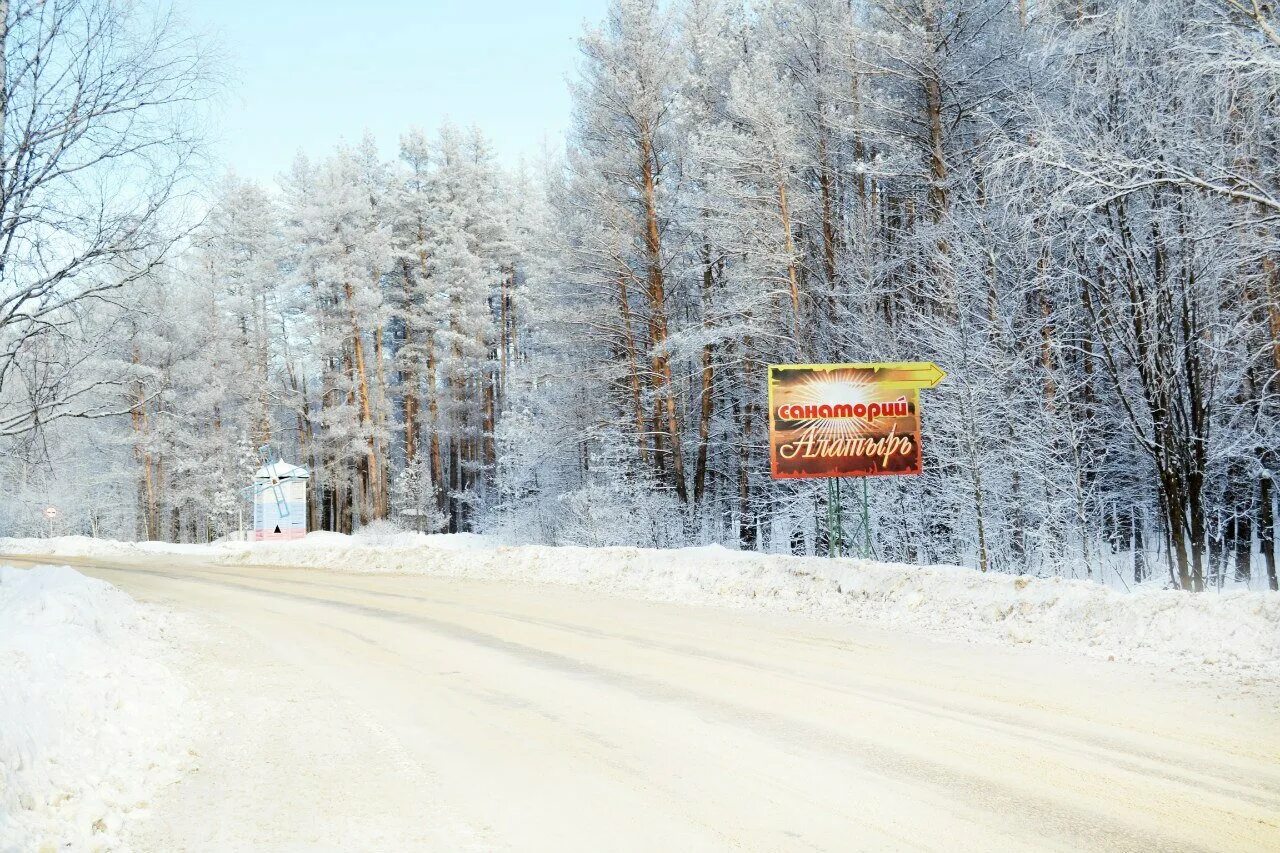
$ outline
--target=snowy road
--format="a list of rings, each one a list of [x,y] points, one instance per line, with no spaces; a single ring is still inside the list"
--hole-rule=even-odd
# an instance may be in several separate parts
[[[147,600],[193,614],[182,631],[191,653],[187,676],[210,709],[208,731],[196,746],[198,770],[160,795],[135,841],[140,850],[854,850],[1198,850],[1280,850],[1280,721],[1274,686],[1192,685],[1139,668],[1018,649],[948,644],[915,636],[796,618],[629,601],[572,589],[406,576],[345,574],[310,570],[215,567],[165,556],[145,565],[59,559]]]

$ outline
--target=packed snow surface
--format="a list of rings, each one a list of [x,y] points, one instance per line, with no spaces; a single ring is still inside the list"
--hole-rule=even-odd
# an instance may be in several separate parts
[[[732,551],[718,546],[669,550],[498,545],[475,534],[451,536],[382,531],[375,534],[350,536],[318,532],[294,542],[226,543],[205,546],[117,542],[76,537],[42,540],[0,540],[0,553],[48,553],[123,559],[166,553],[197,555],[221,565],[294,566],[353,572],[411,573],[569,585],[652,600],[809,613],[820,618],[861,620],[881,625],[920,628],[958,638],[1063,648],[1095,656],[1271,680],[1280,678],[1280,594],[1246,591],[1195,593],[1143,588],[1128,594],[1083,580],[1022,577],[945,566],[921,567],[853,559],[805,558]]]
[[[41,566],[27,570],[0,566],[0,852],[9,853],[50,850],[122,850],[121,831],[127,820],[143,811],[157,786],[176,777],[180,769],[179,723],[186,692],[182,683],[165,664],[164,614],[140,604],[110,584],[84,576],[68,567]]]

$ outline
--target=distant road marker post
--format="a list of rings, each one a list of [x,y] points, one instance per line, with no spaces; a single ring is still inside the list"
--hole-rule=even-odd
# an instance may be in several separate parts
[[[54,521],[59,517],[60,511],[56,506],[48,505],[42,511],[43,516],[48,520],[48,534],[49,538],[53,538],[54,534]]]

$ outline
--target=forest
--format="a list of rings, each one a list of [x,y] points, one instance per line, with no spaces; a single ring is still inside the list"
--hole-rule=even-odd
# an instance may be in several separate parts
[[[512,168],[500,163],[483,132],[407,115],[395,158],[367,137],[297,161],[270,185],[199,170],[198,111],[220,89],[199,41],[174,24],[104,0],[2,2],[0,206],[0,532],[39,536],[51,528],[39,510],[56,501],[59,533],[204,542],[242,530],[261,446],[311,471],[308,529],[351,532],[381,520],[425,532],[480,531],[511,542],[659,547],[702,545],[810,555],[830,552],[826,482],[769,478],[766,366],[781,363],[935,361],[949,376],[923,398],[924,473],[866,484],[878,559],[1204,590],[1244,583],[1276,590],[1276,485],[1280,448],[1280,13],[1262,0],[615,0],[580,34],[572,124],[561,148]]]

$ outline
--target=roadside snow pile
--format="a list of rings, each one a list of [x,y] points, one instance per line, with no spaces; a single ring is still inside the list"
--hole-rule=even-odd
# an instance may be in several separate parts
[[[395,572],[561,584],[660,601],[799,612],[827,618],[852,618],[890,626],[908,625],[960,637],[1071,648],[1102,657],[1280,677],[1280,595],[1256,592],[1190,594],[1162,589],[1123,593],[1087,581],[988,574],[955,567],[920,567],[850,559],[832,560],[734,552],[718,546],[664,551],[629,548],[589,548],[529,546],[445,549],[434,542],[396,547],[362,546],[357,538],[314,534],[299,542],[273,544],[226,554],[218,562],[246,565],[312,566],[350,571]]]
[[[137,559],[139,555],[148,553],[177,554],[208,557],[210,546],[156,542],[130,542],[93,538],[85,536],[63,536],[50,538],[0,538],[0,558],[5,554],[46,556],[66,558],[83,557],[101,559]]]
[[[131,815],[145,808],[153,790],[179,773],[177,730],[186,693],[179,679],[163,664],[162,616],[109,584],[82,575],[67,567],[42,566],[25,571],[0,565],[0,851],[120,849],[120,829]]]
[[[267,542],[223,541],[210,544],[183,544],[153,541],[131,542],[76,536],[45,538],[0,538],[0,558],[5,554],[134,561],[153,555],[174,555],[212,562],[243,564],[289,565],[359,571],[412,572],[424,552],[454,552],[495,547],[490,539],[478,534],[423,534],[374,524],[352,536],[324,531],[310,532],[302,540]],[[373,565],[364,565],[369,554],[378,555]]]
[[[0,553],[91,554],[106,558],[136,559],[142,554],[198,554],[206,561],[225,565],[310,567],[342,571],[406,573],[569,585],[650,600],[808,613],[822,618],[863,620],[889,627],[911,626],[966,639],[1058,647],[1101,657],[1280,680],[1280,595],[1267,592],[1188,593],[1145,588],[1128,594],[1082,580],[1018,577],[946,566],[922,567],[850,559],[834,560],[736,552],[717,546],[671,550],[522,546],[504,547],[478,536],[434,536],[389,531],[353,536],[315,532],[298,541],[187,546],[101,542],[80,538],[45,540],[0,540]]]

